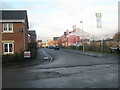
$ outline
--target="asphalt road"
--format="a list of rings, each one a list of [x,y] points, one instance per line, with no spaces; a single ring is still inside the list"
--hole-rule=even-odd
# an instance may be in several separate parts
[[[3,70],[3,84],[2,82],[3,88],[118,88],[118,58],[114,56],[114,57],[112,56],[100,58],[83,55],[67,51],[68,50],[56,50],[48,49],[44,48],[43,50],[47,51],[54,59],[52,62],[48,62],[41,65],[32,66],[28,67],[25,67],[10,69]]]

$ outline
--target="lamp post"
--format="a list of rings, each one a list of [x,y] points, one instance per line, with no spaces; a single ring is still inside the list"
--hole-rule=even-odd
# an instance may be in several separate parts
[[[80,21],[80,22],[82,25],[82,39],[83,47],[83,51],[85,51],[83,39],[83,21]]]

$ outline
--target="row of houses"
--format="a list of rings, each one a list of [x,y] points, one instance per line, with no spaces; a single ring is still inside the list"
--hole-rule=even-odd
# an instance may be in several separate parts
[[[110,49],[112,48],[116,50],[116,48],[120,48],[120,39],[115,39],[111,38],[110,40],[109,38],[102,40],[104,41],[92,39],[92,35],[84,31],[79,28],[76,28],[75,24],[73,27],[73,30],[72,31],[66,30],[62,36],[58,37],[53,37],[53,39],[51,39],[46,42],[46,46],[53,46],[51,45],[63,47],[76,46],[80,46],[79,48],[83,49],[80,47],[83,46],[84,46],[84,50],[90,50],[97,51],[101,51],[103,47],[103,51],[106,52],[111,52]]]
[[[0,46],[0,54],[13,54],[21,52],[19,51],[21,50],[23,51],[28,49],[29,48],[29,44],[32,43],[36,43],[36,34],[35,30],[29,30],[29,24],[28,20],[27,11],[25,10],[1,10],[0,12],[2,16],[0,18],[0,33],[1,31],[0,37],[1,41]]]
[[[76,28],[76,25],[71,26],[73,27],[73,30],[72,31],[66,30],[62,36],[58,37],[53,37],[53,40],[48,40],[47,43],[48,46],[53,45],[59,45],[61,47],[68,47],[74,45],[82,45],[84,41],[85,44],[85,42],[88,43],[89,43],[89,42],[91,35],[83,30],[79,28]]]

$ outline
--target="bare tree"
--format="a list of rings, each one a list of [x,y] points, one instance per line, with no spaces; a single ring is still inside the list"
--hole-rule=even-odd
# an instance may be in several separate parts
[[[120,32],[118,32],[114,34],[113,39],[120,39]]]

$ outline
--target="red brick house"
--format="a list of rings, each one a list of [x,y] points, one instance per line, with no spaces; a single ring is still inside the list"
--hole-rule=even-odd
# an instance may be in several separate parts
[[[19,53],[21,49],[22,50],[26,50],[28,47],[28,31],[29,27],[28,24],[27,11],[25,10],[1,10],[0,12],[2,12],[2,17],[0,17],[0,30],[2,37],[2,41],[1,46],[2,44],[1,48],[2,46],[1,50],[2,49],[1,51],[3,51],[0,53],[5,54],[12,54]]]
[[[29,30],[28,33],[30,36],[30,42],[32,43],[36,43],[36,31],[34,30]]]
[[[36,33],[36,31],[34,30],[29,30],[28,33],[30,36],[29,40],[31,41],[28,43],[28,47],[31,48],[37,48]]]

